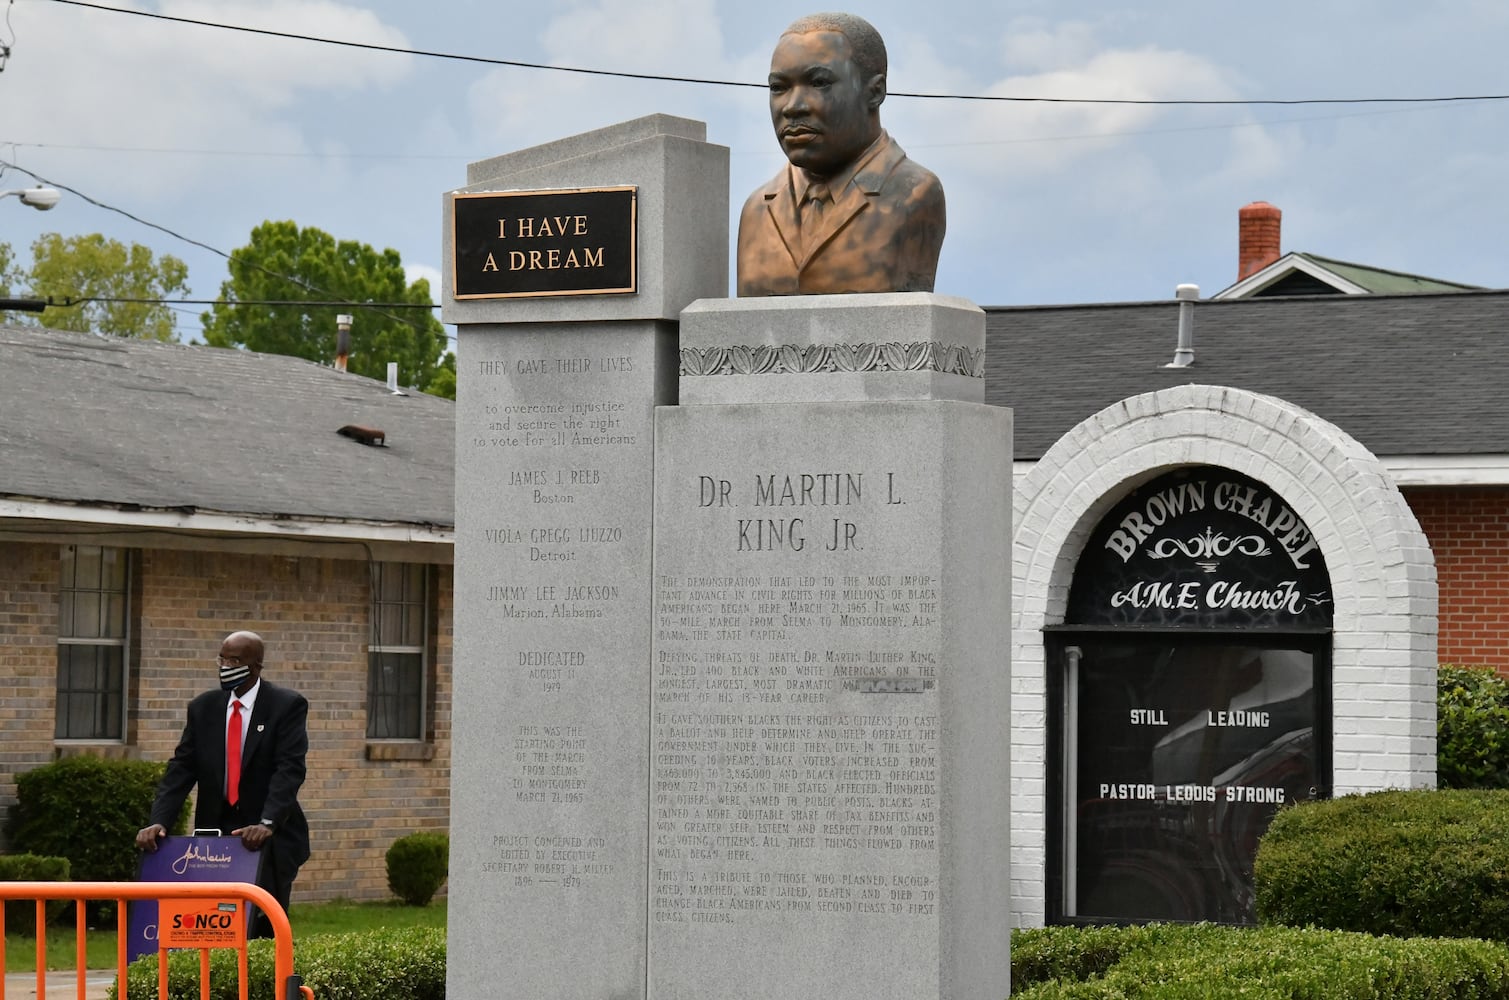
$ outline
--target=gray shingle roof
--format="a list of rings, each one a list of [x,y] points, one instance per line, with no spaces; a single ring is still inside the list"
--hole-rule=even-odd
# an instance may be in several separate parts
[[[1379,456],[1509,454],[1509,290],[1387,296],[1327,296],[1201,301],[1195,305],[1194,366],[1182,369],[1163,368],[1175,355],[1178,307],[1174,301],[1130,304],[987,308],[987,401],[1015,409],[1015,457],[1020,460],[1038,459],[1062,434],[1098,410],[1128,396],[1189,383],[1233,386],[1276,396],[1306,408],[1343,428]]]
[[[290,357],[222,349],[0,326],[0,496],[140,507],[440,526],[453,526],[454,403],[418,393],[392,395],[383,383]],[[348,423],[377,427],[386,433],[386,447],[370,447],[335,433]]]
[[[0,327],[0,496],[183,510],[453,526],[454,403],[425,395],[392,396],[382,383],[292,358],[229,350]],[[1509,381],[1509,290],[1390,296],[1338,296],[1202,301],[1195,306],[1195,365],[1182,369],[1165,368],[1176,347],[1176,302],[987,308],[987,401],[1015,409],[1015,457],[1035,460],[1076,423],[1125,397],[1183,383],[1230,385],[1281,397],[1335,422],[1380,456],[1509,454],[1509,407],[1502,398]],[[345,424],[366,424],[387,432],[387,447],[370,448],[335,433]]]

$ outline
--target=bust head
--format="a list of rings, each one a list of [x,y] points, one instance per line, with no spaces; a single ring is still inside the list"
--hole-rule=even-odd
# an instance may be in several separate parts
[[[768,81],[770,110],[777,138],[787,160],[776,175],[749,196],[739,218],[737,292],[740,296],[932,291],[945,227],[944,194],[936,176],[912,160],[881,128],[879,109],[887,94],[887,56],[883,41],[868,21],[846,13],[821,13],[796,20],[782,33],[772,56]]]
[[[838,173],[855,160],[880,134],[879,108],[886,95],[887,58],[882,38],[867,21],[846,13],[822,13],[801,18],[788,27],[779,40],[772,57],[769,75],[770,109],[776,135],[789,161],[815,176],[826,177]]]

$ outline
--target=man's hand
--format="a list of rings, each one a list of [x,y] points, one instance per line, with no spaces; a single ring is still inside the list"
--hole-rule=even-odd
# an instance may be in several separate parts
[[[167,835],[167,830],[160,824],[153,824],[140,830],[136,835],[135,842],[138,849],[155,853],[159,845],[159,840]]]
[[[252,851],[257,851],[272,837],[272,831],[269,827],[259,824],[255,824],[231,831],[230,835],[240,837],[245,848]]]

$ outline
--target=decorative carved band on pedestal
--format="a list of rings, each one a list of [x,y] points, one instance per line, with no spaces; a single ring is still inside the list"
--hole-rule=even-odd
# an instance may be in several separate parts
[[[983,378],[985,350],[945,344],[936,342],[786,345],[683,347],[680,352],[680,376],[846,373],[924,371]]]

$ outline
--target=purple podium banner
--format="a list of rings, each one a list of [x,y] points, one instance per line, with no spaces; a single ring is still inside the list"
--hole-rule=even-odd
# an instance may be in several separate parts
[[[247,850],[238,837],[220,836],[172,836],[161,839],[157,852],[142,852],[138,881],[151,882],[231,882],[256,883],[261,859],[261,853]],[[158,950],[157,916],[158,904],[155,899],[131,902],[128,921],[127,957],[130,962]]]

